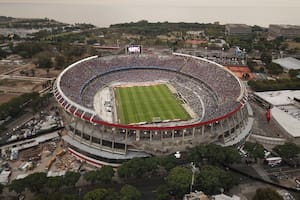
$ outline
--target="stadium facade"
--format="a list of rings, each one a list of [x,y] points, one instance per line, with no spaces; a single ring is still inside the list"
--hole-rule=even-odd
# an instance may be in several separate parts
[[[121,163],[135,157],[147,157],[153,155],[165,155],[184,150],[202,143],[209,143],[214,142],[225,146],[238,144],[244,141],[251,131],[253,121],[251,108],[247,102],[248,97],[247,92],[240,80],[224,67],[214,62],[201,58],[189,55],[175,53],[171,55],[126,55],[102,57],[93,56],[79,61],[66,68],[58,77],[54,85],[54,95],[61,108],[61,112],[66,124],[67,134],[63,136],[63,140],[67,143],[69,151],[78,158],[95,166],[110,165],[117,167]],[[119,124],[112,86],[130,83],[143,84],[141,83],[162,81],[171,85],[189,108],[196,114],[192,119],[185,121],[181,120],[175,121],[170,120],[156,121],[152,123]],[[106,95],[101,98],[101,92]]]

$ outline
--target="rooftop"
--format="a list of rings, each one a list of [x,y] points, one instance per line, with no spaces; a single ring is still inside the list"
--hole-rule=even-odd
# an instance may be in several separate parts
[[[300,90],[290,91],[292,90],[284,90],[280,91],[258,92],[253,93],[257,96],[274,106],[271,110],[271,114],[272,118],[276,120],[284,130],[288,133],[293,137],[300,137],[300,110],[299,103],[298,103],[293,99],[295,98],[300,99]]]
[[[296,25],[292,25],[282,24],[270,24],[270,26],[276,26],[282,28],[298,28],[296,29],[300,28],[300,26]]]
[[[285,57],[287,58],[282,58],[274,60],[271,62],[278,64],[284,68],[289,70],[292,69],[299,70],[300,68],[300,60],[297,59],[292,57]]]
[[[246,28],[247,28],[251,27],[245,24],[226,24],[226,27],[233,28],[241,27]]]
[[[293,101],[294,98],[300,99],[300,90],[280,90],[282,91],[277,91],[259,92],[255,92],[254,94],[261,98],[270,104],[274,106],[287,105],[295,103]]]

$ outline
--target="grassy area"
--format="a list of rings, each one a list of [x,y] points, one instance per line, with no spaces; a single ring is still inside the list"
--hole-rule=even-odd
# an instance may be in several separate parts
[[[179,100],[174,96],[166,85],[162,84],[158,85],[146,86],[120,87],[115,88],[115,93],[117,101],[117,110],[120,123],[125,124],[135,123],[142,122],[152,122],[154,118],[162,120],[172,120],[176,119],[187,120],[191,118],[184,108],[181,105]]]

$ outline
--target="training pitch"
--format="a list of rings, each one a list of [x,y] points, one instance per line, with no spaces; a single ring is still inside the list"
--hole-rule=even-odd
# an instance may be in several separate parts
[[[181,103],[165,84],[157,84],[159,85],[141,86],[119,87],[115,87],[115,93],[117,108],[117,113],[121,124],[127,124],[145,122],[152,122],[162,120],[187,120],[191,118],[190,116],[181,104]]]

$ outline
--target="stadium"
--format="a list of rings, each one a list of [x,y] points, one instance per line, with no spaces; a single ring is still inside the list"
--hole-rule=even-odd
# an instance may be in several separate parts
[[[102,57],[95,56],[83,59],[67,67],[58,77],[54,85],[54,95],[58,103],[66,125],[67,134],[62,136],[63,139],[68,146],[68,151],[80,159],[95,166],[109,165],[117,167],[123,162],[136,157],[148,157],[154,155],[167,155],[178,151],[182,151],[202,143],[209,143],[213,142],[225,146],[236,145],[244,141],[251,131],[253,120],[250,106],[247,102],[247,92],[240,80],[227,69],[216,63],[203,58],[177,53],[171,55],[153,54],[141,54],[110,56]]]

